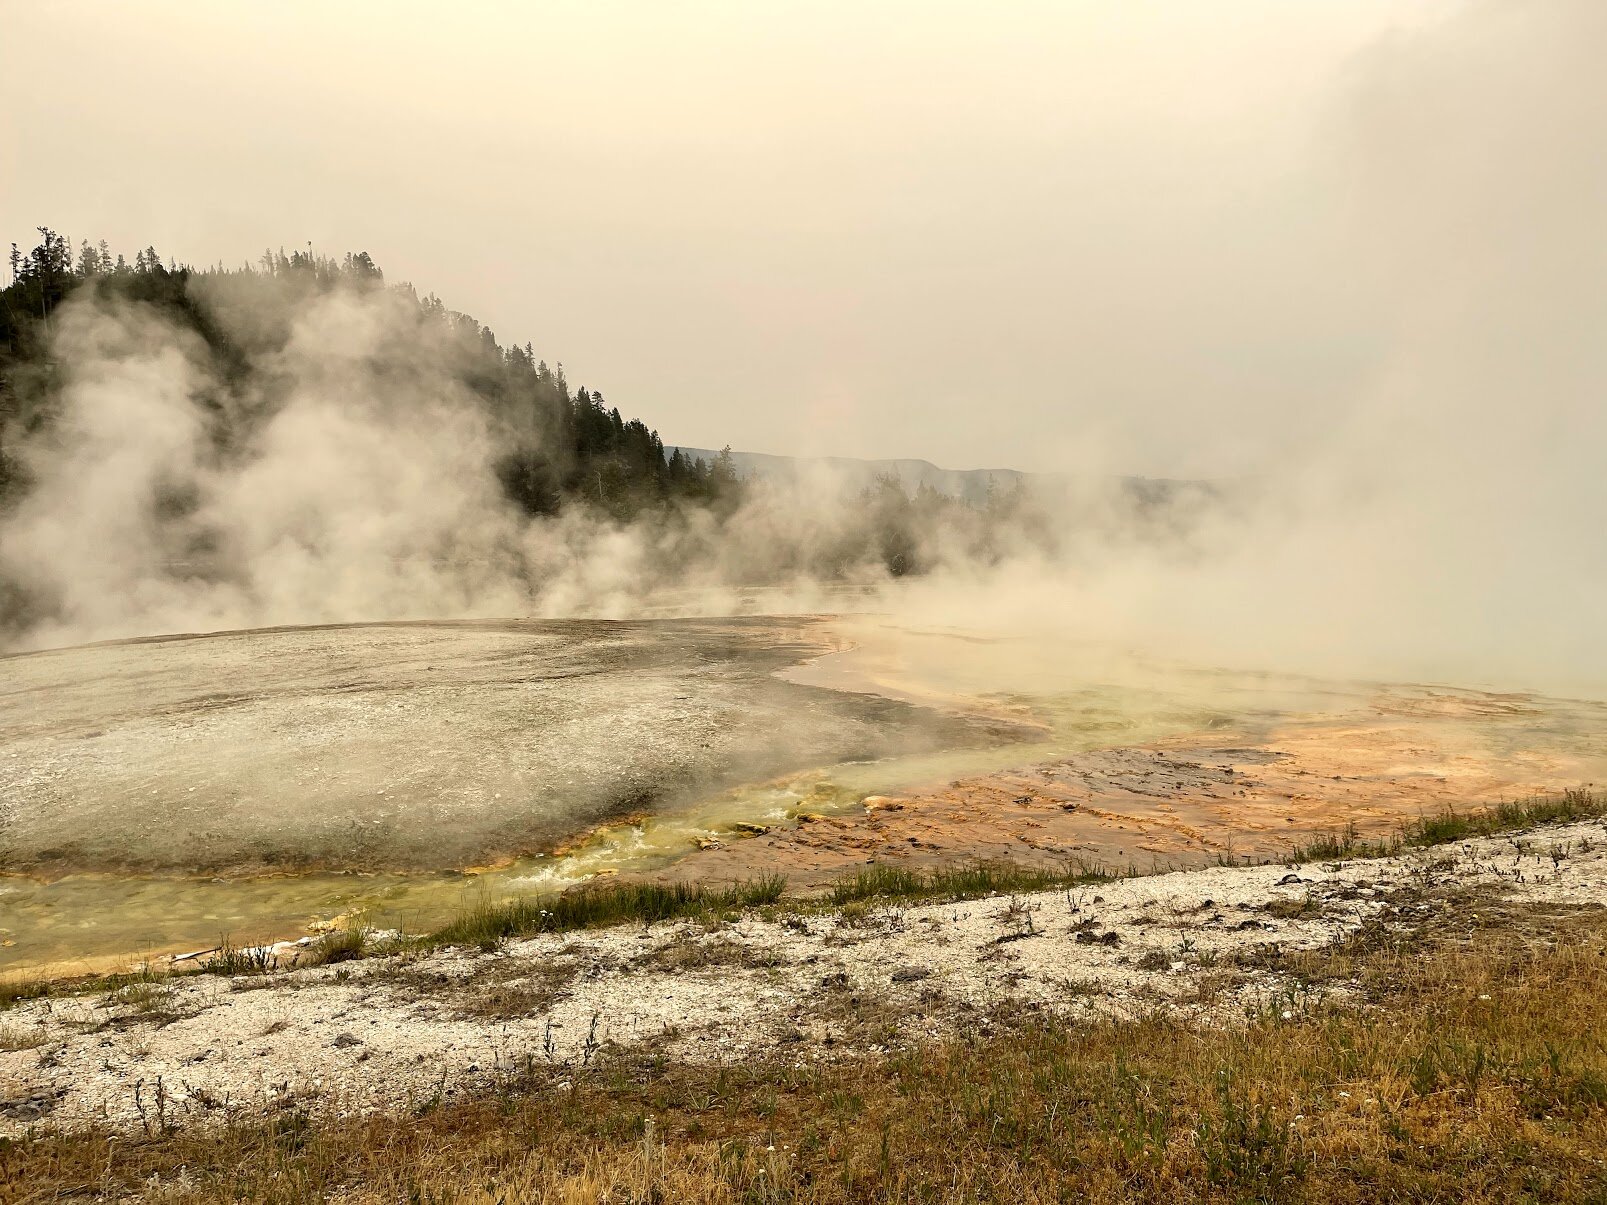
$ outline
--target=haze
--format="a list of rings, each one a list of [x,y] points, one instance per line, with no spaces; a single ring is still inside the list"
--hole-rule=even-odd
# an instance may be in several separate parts
[[[12,39],[74,57],[70,91],[41,55],[16,55],[5,80],[5,226],[22,242],[35,224],[200,263],[252,260],[266,247],[369,250],[387,271],[488,322],[680,444],[758,451],[926,457],[940,464],[1218,478],[1265,505],[1216,516],[1180,556],[1157,559],[1122,537],[1094,557],[1007,556],[986,590],[942,573],[916,587],[937,615],[1063,628],[1222,662],[1599,691],[1607,654],[1598,602],[1607,583],[1607,406],[1607,75],[1607,7],[1595,0],[1455,0],[1445,3],[1240,1],[1027,5],[573,5],[451,11],[425,6],[11,6]],[[306,360],[296,395],[351,433],[328,472],[286,421],[243,474],[207,461],[187,358],[176,346],[150,382],[67,392],[79,433],[110,432],[121,471],[101,471],[96,440],[34,449],[47,472],[5,533],[19,580],[53,583],[57,639],[255,623],[474,613],[627,614],[702,563],[712,584],[745,583],[787,530],[803,545],[863,509],[853,497],[758,501],[735,520],[691,525],[702,561],[649,528],[595,527],[583,511],[533,525],[509,516],[476,437],[444,437],[429,408],[447,397],[427,349],[338,307],[301,314],[288,353]],[[196,584],[168,573],[168,529],[141,509],[164,481],[193,479],[210,546],[232,549],[231,575]],[[362,379],[363,406],[335,404],[322,382],[362,362],[363,330],[405,344],[417,406],[383,378]],[[106,348],[118,349],[109,379],[158,355],[164,339],[65,323],[57,347],[93,382]],[[178,471],[155,423],[130,423],[134,401],[177,416]],[[441,572],[429,536],[462,560],[490,540],[489,571]],[[280,553],[313,546],[310,570],[285,573]],[[429,590],[393,568],[424,563]]]
[[[316,4],[4,4],[8,43],[52,52],[7,56],[0,229],[26,248],[38,223],[126,250],[149,243],[183,261],[236,263],[271,247],[369,250],[392,279],[409,279],[568,367],[570,376],[649,418],[671,443],[785,453],[924,457],[949,467],[1087,468],[1188,477],[1256,473],[1320,443],[1387,361],[1391,331],[1372,282],[1359,275],[1344,138],[1358,56],[1436,26],[1453,6],[1404,0],[1150,0],[1144,3],[908,4],[575,3],[534,5]]]

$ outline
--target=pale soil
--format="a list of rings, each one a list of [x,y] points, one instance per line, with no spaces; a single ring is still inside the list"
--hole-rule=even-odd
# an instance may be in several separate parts
[[[1028,1009],[1066,1019],[1165,1008],[1207,1023],[1230,1023],[1247,1009],[1300,1010],[1319,998],[1267,967],[1269,951],[1317,948],[1364,926],[1472,928],[1478,908],[1537,902],[1574,908],[1607,906],[1607,829],[1593,821],[1346,863],[1218,868],[1143,877],[1021,897],[765,919],[757,914],[710,926],[675,924],[534,938],[493,953],[447,950],[424,956],[382,956],[336,966],[249,977],[187,976],[148,990],[31,1001],[0,1014],[4,1045],[24,1047],[0,1055],[0,1127],[13,1134],[34,1126],[184,1124],[300,1103],[315,1109],[398,1109],[493,1086],[499,1076],[549,1066],[556,1072],[630,1051],[687,1060],[838,1059],[963,1029],[985,1030],[996,1017]]]
[[[808,618],[633,622],[523,621],[400,623],[265,630],[121,642],[0,658],[0,871],[55,874],[79,870],[448,869],[545,849],[602,820],[805,766],[1000,739],[1003,725],[989,731],[903,703],[779,681],[773,672],[838,647],[827,628]]]

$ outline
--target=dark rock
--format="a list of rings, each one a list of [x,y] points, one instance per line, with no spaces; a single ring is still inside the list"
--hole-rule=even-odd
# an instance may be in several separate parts
[[[1083,930],[1076,933],[1075,940],[1077,944],[1100,945],[1111,947],[1118,945],[1121,939],[1115,931],[1108,931],[1102,934],[1097,934],[1089,930]]]
[[[60,1101],[66,1094],[67,1089],[62,1087],[51,1089],[39,1089],[26,1096],[0,1101],[0,1116],[22,1121],[33,1121],[47,1116],[54,1111]]]

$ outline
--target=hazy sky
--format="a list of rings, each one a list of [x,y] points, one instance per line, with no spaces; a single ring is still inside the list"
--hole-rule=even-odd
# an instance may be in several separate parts
[[[674,442],[761,451],[924,457],[950,467],[1084,467],[1178,475],[1253,472],[1287,450],[1313,445],[1377,373],[1389,335],[1358,262],[1347,132],[1356,67],[1381,42],[1415,37],[1457,5],[1437,0],[1057,0],[1042,3],[593,1],[537,4],[269,3],[0,3],[10,53],[0,84],[0,234],[29,246],[34,225],[199,263],[253,259],[266,247],[369,250],[393,280],[407,279],[548,357]]]

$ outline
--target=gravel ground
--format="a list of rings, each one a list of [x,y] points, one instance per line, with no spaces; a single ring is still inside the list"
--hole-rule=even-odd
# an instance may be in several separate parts
[[[1384,859],[1306,865],[1219,868],[1128,879],[1055,892],[916,907],[881,907],[700,925],[629,927],[519,941],[493,953],[445,949],[237,979],[202,974],[106,994],[36,1000],[1,1013],[0,1129],[16,1134],[31,1126],[187,1124],[299,1102],[315,1109],[399,1109],[493,1085],[497,1077],[535,1065],[563,1069],[634,1050],[691,1060],[838,1059],[968,1028],[985,1030],[1000,1013],[1028,1009],[1066,1018],[1167,1008],[1208,1023],[1229,1022],[1248,1008],[1300,1009],[1314,1001],[1265,966],[1267,951],[1318,947],[1365,925],[1469,924],[1468,898],[1607,906],[1607,831],[1594,821],[1445,846]]]

